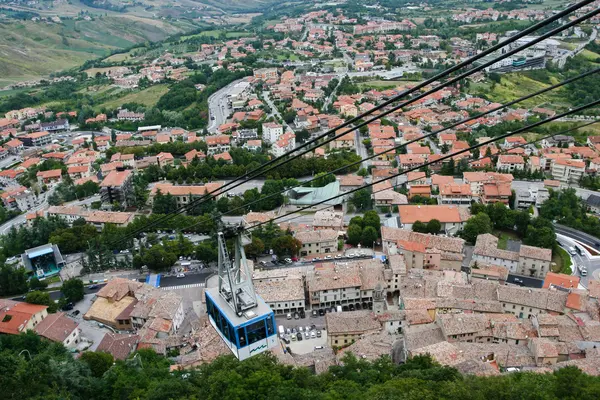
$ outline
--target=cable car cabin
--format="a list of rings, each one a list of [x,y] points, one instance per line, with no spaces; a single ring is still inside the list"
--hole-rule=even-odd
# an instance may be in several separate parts
[[[244,360],[277,346],[276,326],[273,312],[261,298],[257,296],[257,306],[243,313],[241,317],[236,314],[228,303],[220,295],[217,288],[205,289],[207,311],[210,322],[224,341],[239,360]]]

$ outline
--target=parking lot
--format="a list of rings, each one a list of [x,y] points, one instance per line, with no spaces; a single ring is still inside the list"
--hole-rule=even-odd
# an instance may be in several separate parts
[[[283,337],[289,340],[289,343],[285,342],[283,338],[280,338],[283,345],[289,347],[294,354],[305,354],[314,351],[315,346],[324,346],[327,341],[327,336],[325,322],[325,316],[319,316],[313,317],[309,310],[304,318],[294,319],[288,320],[286,315],[276,315],[277,330],[279,333],[279,326],[283,326],[286,333]],[[297,335],[300,331],[300,327],[302,327],[302,340],[298,340]],[[309,337],[307,340],[305,333],[308,326]],[[316,337],[319,330],[321,337]],[[296,336],[296,340],[292,340],[292,336]],[[297,333],[292,334],[293,330]],[[290,333],[288,334],[288,328]]]
[[[291,259],[286,258],[279,260],[268,261],[266,258],[259,262],[259,263],[262,268],[277,268],[283,266],[295,267],[310,264],[321,262],[346,261],[365,259],[369,259],[373,258],[373,251],[369,249],[358,250],[352,249],[344,252],[340,252],[336,254],[327,254],[325,255],[321,254],[317,257],[306,256],[295,261]]]

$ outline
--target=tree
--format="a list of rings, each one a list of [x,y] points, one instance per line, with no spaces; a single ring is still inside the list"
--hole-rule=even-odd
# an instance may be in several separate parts
[[[85,363],[89,367],[91,372],[93,376],[97,378],[101,378],[107,370],[108,370],[112,367],[114,360],[113,356],[109,353],[103,352],[97,352],[87,351],[82,353],[79,359]]]
[[[63,282],[61,289],[61,291],[68,302],[76,303],[84,298],[84,285],[82,280],[74,278],[72,278]]]
[[[10,296],[26,292],[28,287],[27,282],[27,276],[24,268],[14,268],[11,266],[0,264],[0,296]]]
[[[361,238],[361,242],[363,246],[368,247],[372,247],[377,240],[379,235],[377,230],[371,226],[366,226],[362,231]]]
[[[358,176],[365,177],[369,175],[368,170],[365,168],[361,168],[357,173]]]
[[[312,187],[322,187],[327,185],[328,184],[336,181],[336,179],[335,175],[327,173],[328,172],[323,172],[317,174],[314,179],[315,179],[311,184]]]
[[[381,221],[379,216],[377,212],[373,210],[372,210],[365,212],[362,220],[363,224],[363,227],[372,226],[378,233],[378,236],[380,231],[381,225]]]
[[[428,233],[427,224],[418,220],[413,223],[412,228],[413,232],[426,233]]]
[[[462,232],[461,237],[470,243],[475,243],[478,235],[492,232],[492,226],[490,218],[487,214],[481,212],[476,215],[471,217],[465,224],[465,226]]]
[[[216,243],[212,242],[205,242],[200,243],[196,248],[196,258],[201,261],[207,264],[217,261],[218,257],[218,251],[217,253]]]
[[[49,293],[40,291],[34,291],[28,293],[25,298],[26,303],[35,304],[48,306],[48,312],[53,313],[57,311],[56,303],[51,300]]]
[[[274,252],[278,257],[290,255],[291,256],[296,256],[301,248],[302,244],[299,240],[290,235],[284,235],[275,239],[272,243],[272,248]]]
[[[154,196],[152,212],[155,214],[168,214],[173,212],[177,209],[177,205],[176,200],[171,194],[163,195],[159,189]]]
[[[440,221],[436,219],[432,219],[427,223],[426,228],[428,233],[433,234],[438,234],[441,230],[441,225]]]
[[[256,258],[264,253],[265,247],[264,243],[260,238],[252,236],[252,242],[249,244],[245,246],[245,252],[248,257],[255,258]]]
[[[361,226],[357,224],[351,224],[348,229],[347,231],[347,235],[348,237],[347,242],[353,246],[354,246],[358,245],[361,241],[362,237],[362,230],[363,230]]]
[[[34,277],[29,280],[29,288],[32,290],[42,290],[46,288],[47,288],[48,284],[44,281],[40,281],[37,277]]]
[[[349,201],[357,210],[363,210],[371,208],[371,193],[367,188],[361,189],[353,193]]]

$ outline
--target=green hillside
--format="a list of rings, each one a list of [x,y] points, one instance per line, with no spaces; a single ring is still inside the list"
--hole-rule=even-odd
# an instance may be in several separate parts
[[[174,22],[158,21],[131,16],[117,17],[96,17],[93,21],[77,20],[65,20],[61,23],[49,23],[26,21],[3,22],[0,27],[0,86],[16,81],[39,78],[54,72],[70,68],[81,64],[87,60],[109,54],[114,49],[129,47],[136,43],[147,41],[158,41],[176,33],[193,29],[194,25],[189,22],[182,21]]]

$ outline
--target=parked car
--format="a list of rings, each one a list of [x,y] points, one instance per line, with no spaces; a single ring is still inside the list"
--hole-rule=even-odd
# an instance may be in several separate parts
[[[305,331],[307,331],[307,332],[311,330],[311,327],[307,325],[306,327],[305,325]]]
[[[285,263],[290,264],[292,263],[292,260],[290,258],[286,258],[284,259]]]
[[[80,311],[78,310],[74,310],[72,314],[75,316],[79,315],[80,313]]]
[[[175,277],[180,278],[185,278],[185,274],[184,273],[180,273]]]
[[[319,316],[323,316],[325,315],[325,311],[324,309],[320,309],[318,310]]]
[[[292,315],[293,314],[289,313],[287,315],[287,320],[291,320],[292,319]]]
[[[305,332],[304,335],[305,339],[308,339],[306,340],[310,339],[310,334],[309,332]]]
[[[96,284],[91,284],[93,285],[89,285],[87,288],[91,290],[98,288],[98,285]]]
[[[298,341],[302,341],[303,340],[302,333],[298,332],[296,336]]]
[[[325,348],[321,345],[317,345],[319,346],[314,346],[314,348],[315,350],[319,350]]]
[[[73,303],[70,303],[66,304],[63,308],[64,311],[68,311],[73,309],[74,307]]]
[[[296,320],[300,318],[299,314],[297,312],[295,313],[294,314],[294,319],[296,319]]]
[[[310,334],[311,338],[313,338],[313,339],[317,337],[316,334],[316,332],[312,331]]]
[[[305,329],[301,326],[298,328],[298,332],[302,333],[304,330]]]
[[[335,257],[335,259],[342,259],[343,258],[342,254],[337,254]]]
[[[286,334],[289,335],[291,334],[291,329],[289,328],[286,329]]]
[[[329,255],[328,255],[323,259],[328,260],[332,260],[333,258],[333,256]]]
[[[317,330],[316,332],[316,336],[319,338],[323,337],[322,336],[322,334],[321,330]]]
[[[318,315],[318,311],[316,310],[312,310],[312,317],[317,317]]]
[[[296,339],[297,339],[295,334],[293,335],[291,335],[291,339],[292,341],[296,341]]]

